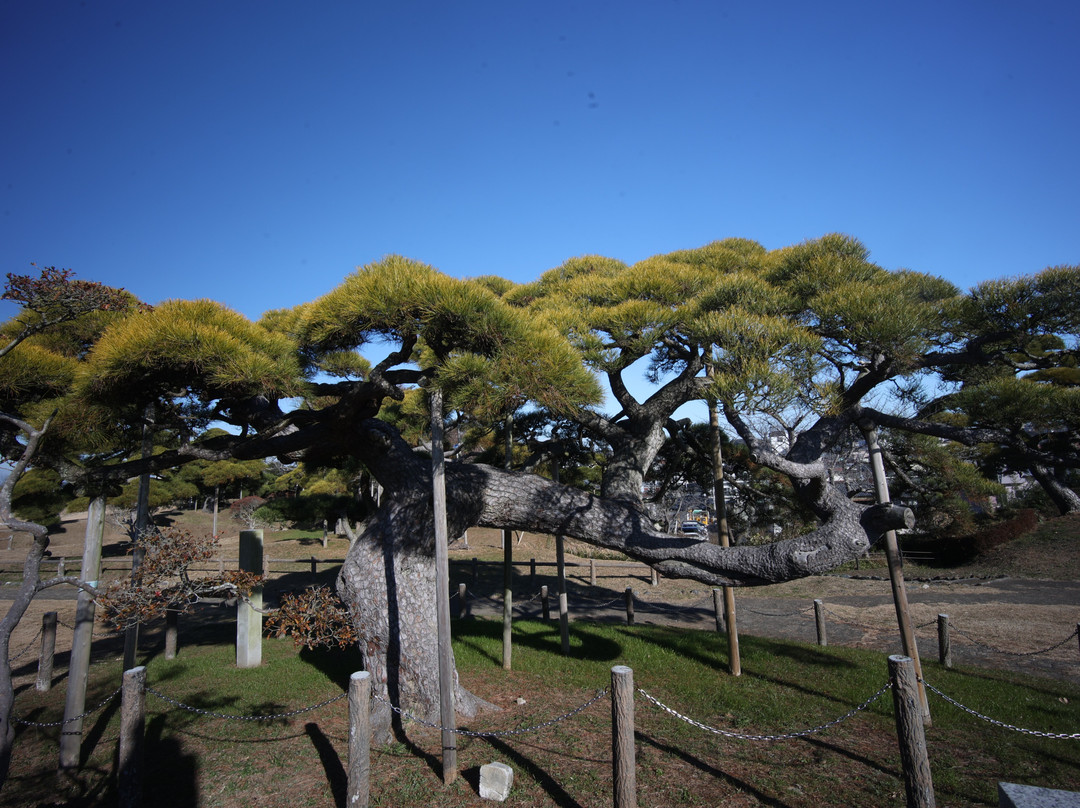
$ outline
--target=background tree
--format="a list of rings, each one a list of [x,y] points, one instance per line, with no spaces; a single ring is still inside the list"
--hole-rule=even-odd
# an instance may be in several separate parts
[[[40,567],[49,542],[47,525],[17,517],[12,511],[14,492],[37,458],[63,404],[62,399],[75,376],[86,350],[107,322],[137,306],[136,300],[124,292],[87,281],[74,280],[72,271],[46,267],[37,276],[8,274],[2,299],[16,301],[21,307],[20,314],[0,328],[0,453],[12,463],[11,471],[0,487],[0,520],[14,531],[30,533],[32,541],[24,563],[23,576],[0,623],[0,786],[7,780],[14,732],[10,717],[14,696],[10,665],[10,638],[37,591],[66,579],[40,580]],[[35,473],[23,488],[24,496],[33,493],[40,507],[45,472]]]

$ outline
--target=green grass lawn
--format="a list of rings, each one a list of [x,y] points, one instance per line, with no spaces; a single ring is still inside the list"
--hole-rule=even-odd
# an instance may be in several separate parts
[[[412,724],[393,745],[372,752],[373,806],[483,805],[475,790],[479,766],[498,759],[516,770],[511,806],[606,806],[611,802],[611,704],[607,696],[570,718],[534,731],[530,729],[574,710],[609,685],[612,665],[632,667],[636,686],[685,715],[711,727],[748,734],[782,735],[830,722],[876,693],[887,681],[886,657],[866,651],[742,637],[742,677],[728,676],[725,639],[711,632],[649,626],[573,624],[570,657],[561,656],[557,623],[515,622],[513,671],[501,669],[501,622],[468,618],[454,623],[454,645],[462,680],[472,691],[503,708],[460,724],[477,731],[529,730],[499,737],[460,736],[457,766],[464,776],[449,786],[441,783],[439,732]],[[228,623],[186,637],[176,661],[152,652],[146,660],[149,680],[144,804],[158,806],[331,806],[344,804],[348,730],[345,698],[298,715],[281,715],[343,694],[350,673],[361,665],[357,651],[326,653],[297,652],[289,641],[266,640],[260,669],[237,670]],[[637,780],[640,806],[710,805],[757,806],[905,805],[890,694],[886,693],[868,708],[818,735],[769,742],[732,739],[698,729],[656,708],[641,695],[636,698]],[[1080,741],[1034,737],[987,724],[932,696],[933,725],[926,733],[939,806],[995,806],[998,780],[1080,791]],[[55,773],[58,728],[20,728],[9,782],[0,794],[0,805],[114,805],[119,702],[115,700],[85,721],[83,770],[62,778]],[[982,669],[948,669],[926,662],[926,680],[958,701],[1001,722],[1052,733],[1080,733],[1080,686]],[[15,699],[17,715],[38,722],[56,721],[62,713],[64,682],[45,695],[24,687]],[[96,705],[119,685],[120,662],[96,663],[86,704]],[[228,720],[176,707],[160,695],[207,712],[270,717],[265,721]]]

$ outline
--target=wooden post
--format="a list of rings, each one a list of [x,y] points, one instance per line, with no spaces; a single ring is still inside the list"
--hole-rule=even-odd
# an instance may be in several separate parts
[[[595,559],[590,559],[590,585],[595,587],[596,582]]]
[[[922,669],[909,608],[902,567],[902,562],[895,529],[885,532],[885,550],[894,602],[904,654],[913,661],[924,723],[929,726],[931,721],[928,702],[922,680]],[[867,418],[858,423],[867,445],[875,487],[876,498],[879,504],[887,505],[891,502],[881,449],[878,439],[876,426]]]
[[[69,665],[63,724],[60,741],[59,764],[60,769],[74,769],[79,767],[82,729],[82,715],[85,710],[85,699],[95,613],[95,604],[91,595],[80,588],[77,597],[76,614]],[[100,574],[102,541],[104,532],[105,498],[99,495],[92,498],[89,505],[80,580],[96,586]]]
[[[634,731],[635,720],[634,711],[634,693],[633,672],[631,668],[619,665],[611,668],[612,682],[612,721],[613,799],[614,808],[636,808],[636,777]]]
[[[478,558],[473,556],[472,561],[472,583],[476,586],[478,579]]]
[[[818,646],[827,646],[827,640],[826,627],[823,604],[819,598],[813,601],[816,625],[817,641]]]
[[[146,666],[138,666],[125,672],[123,676],[118,772],[118,803],[121,808],[137,808],[141,805],[142,789],[143,748],[145,722]]]
[[[54,661],[57,619],[57,611],[43,613],[41,634],[42,638],[40,650],[36,683],[36,690],[40,692],[50,691]]]
[[[712,588],[715,623],[717,633],[724,633],[723,608],[723,592],[722,588]]]
[[[66,560],[63,556],[58,559],[58,566],[57,573],[58,577],[63,577],[65,574],[65,570]]]
[[[726,499],[723,476],[721,433],[719,423],[719,403],[714,400],[708,402],[710,432],[714,477],[713,482],[714,498],[716,510],[719,546],[726,548],[730,546],[730,534],[726,509]],[[734,592],[734,587],[723,586],[725,624],[728,638],[729,654],[729,673],[734,676],[741,676],[741,660],[739,644]],[[706,367],[706,375],[711,379],[714,372],[712,363]]]
[[[454,703],[454,675],[449,604],[449,567],[447,513],[445,479],[445,463],[443,447],[443,393],[437,386],[430,391],[432,449],[432,472],[435,545],[439,683],[440,699],[440,721],[442,729],[442,775],[444,784],[451,784],[457,776],[456,717]]]
[[[317,559],[313,554],[310,558],[310,566],[312,582],[315,583],[317,580]]]
[[[563,655],[568,656],[570,652],[569,643],[569,623],[565,565],[565,541],[563,535],[556,535],[555,538],[559,610],[561,649]],[[552,478],[555,483],[560,483],[560,465],[557,459],[552,463]]]
[[[651,571],[651,586],[659,586],[659,574],[654,567]]]
[[[237,607],[237,626],[236,663],[238,668],[249,668],[258,667],[261,663],[262,621],[262,586],[258,585],[252,591],[248,598],[239,600]],[[263,530],[244,530],[239,533],[239,567],[241,571],[261,573],[264,565],[263,544]]]
[[[458,595],[459,599],[459,618],[465,618],[467,615],[467,588],[465,583],[459,583]]]
[[[949,615],[940,613],[937,617],[937,627],[939,647],[939,661],[945,668],[952,668],[951,643],[949,631]]]
[[[907,656],[893,655],[888,658],[890,679],[893,685],[893,698],[901,760],[908,808],[934,808],[935,804],[931,773],[925,740],[923,714],[919,697],[919,690],[913,660]]]
[[[533,590],[536,584],[536,559],[531,557],[530,562],[530,591]]]
[[[634,625],[634,614],[633,591],[631,587],[626,587],[625,592],[625,599],[626,617],[627,625]]]
[[[542,619],[547,622],[550,618],[550,607],[548,593],[548,586],[544,584],[541,588],[542,616]]]
[[[502,537],[504,556],[503,583],[504,594],[503,605],[502,666],[505,670],[510,670],[512,666],[512,622],[513,592],[512,588],[513,572],[513,534],[511,530],[503,530]],[[504,468],[510,470],[512,466],[512,414],[507,414],[504,421]]]
[[[349,705],[349,743],[346,805],[352,808],[368,808],[370,792],[370,756],[371,736],[370,713],[371,685],[370,673],[365,670],[351,674],[348,699]]]
[[[170,660],[175,659],[177,654],[178,634],[178,611],[171,609],[166,612],[165,649],[165,659]]]

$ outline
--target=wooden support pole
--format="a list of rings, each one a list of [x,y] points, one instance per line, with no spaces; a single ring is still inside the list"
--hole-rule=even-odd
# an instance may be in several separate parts
[[[311,578],[314,584],[317,580],[317,558],[313,554],[310,558],[310,562]]]
[[[503,578],[503,604],[502,667],[506,670],[512,670],[512,647],[513,595],[512,583],[513,577],[513,532],[509,530],[503,530],[502,535],[504,561]],[[512,414],[507,414],[504,420],[504,468],[510,470],[512,466],[512,427],[513,421]]]
[[[713,588],[712,592],[715,622],[717,633],[724,633],[723,605],[723,592],[722,588]]]
[[[559,612],[561,648],[562,653],[565,657],[570,654],[569,641],[569,623],[565,563],[565,538],[561,535],[555,535]],[[557,459],[552,465],[552,478],[555,483],[560,483],[560,466]]]
[[[548,585],[542,585],[541,590],[542,616],[543,621],[548,621],[550,618],[550,609],[548,589]]]
[[[146,666],[136,666],[123,674],[118,771],[118,803],[121,808],[138,808],[142,801],[142,780],[145,713]]]
[[[651,571],[651,586],[659,586],[659,573],[654,567]]]
[[[76,769],[80,762],[82,727],[82,715],[85,710],[85,701],[95,614],[95,602],[89,593],[80,589],[77,596],[76,614],[68,672],[63,725],[60,738],[59,769]],[[79,580],[96,586],[100,575],[106,501],[103,496],[94,496],[89,504],[84,548]]]
[[[262,637],[262,597],[263,591],[261,583],[253,589],[247,599],[239,600],[237,606],[237,624],[236,663],[238,668],[249,668],[258,667],[261,663]],[[238,566],[241,571],[261,573],[264,567],[263,538],[263,530],[244,530],[239,533],[239,551]]]
[[[177,654],[178,638],[178,611],[171,609],[166,612],[165,647],[165,659],[170,660],[175,659]]]
[[[922,680],[922,669],[908,603],[896,530],[890,529],[884,533],[885,550],[894,602],[904,654],[913,661],[924,723],[929,726],[931,721],[928,702]],[[875,425],[867,419],[858,423],[867,445],[875,487],[875,493],[879,506],[891,506],[891,502],[882,453]]]
[[[827,637],[823,603],[819,598],[813,601],[816,625],[817,643],[820,646],[827,646]]]
[[[591,558],[589,562],[590,570],[590,585],[595,587],[596,583],[596,575],[595,560]]]
[[[433,388],[430,393],[432,449],[432,469],[436,582],[440,716],[442,731],[442,775],[444,784],[451,784],[457,776],[456,715],[454,701],[454,666],[451,639],[449,603],[449,569],[447,511],[445,480],[445,463],[443,445],[443,397],[441,389]]]
[[[41,648],[39,656],[36,684],[36,690],[40,692],[46,692],[51,689],[55,652],[57,617],[57,611],[43,613],[42,619],[41,640]]]
[[[370,763],[371,731],[370,716],[371,682],[370,672],[361,671],[351,674],[348,699],[349,707],[349,737],[347,791],[346,805],[350,808],[368,808],[370,795]]]
[[[939,647],[939,661],[945,668],[952,668],[951,643],[949,629],[949,615],[940,613],[937,617],[937,627]]]
[[[893,655],[888,658],[890,679],[892,683],[893,699],[902,767],[908,808],[934,808],[935,804],[931,773],[925,740],[923,714],[920,702],[918,685],[913,660],[907,656]]]
[[[534,589],[536,585],[536,559],[531,557],[530,562],[530,584],[529,582],[530,591]]]
[[[730,533],[726,509],[726,497],[723,476],[723,462],[721,434],[719,416],[719,401],[709,401],[710,441],[714,472],[713,489],[717,521],[718,542],[721,547],[730,547]],[[734,587],[726,586],[723,588],[724,604],[724,619],[728,640],[729,662],[729,673],[734,676],[741,676],[741,665],[734,591]],[[706,367],[706,375],[711,379],[714,373],[713,364]]]
[[[465,583],[459,583],[458,591],[459,603],[459,618],[465,618],[467,615],[467,588]]]
[[[613,801],[614,808],[636,808],[636,774],[634,732],[635,726],[633,670],[622,665],[611,668],[612,684],[612,723]]]
[[[634,612],[633,591],[631,587],[626,587],[625,592],[625,604],[627,625],[634,625]]]

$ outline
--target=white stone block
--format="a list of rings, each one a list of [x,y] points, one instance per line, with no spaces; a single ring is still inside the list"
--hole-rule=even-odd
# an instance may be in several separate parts
[[[485,799],[500,801],[505,801],[509,795],[513,780],[513,769],[504,763],[494,762],[480,766],[480,796]]]

